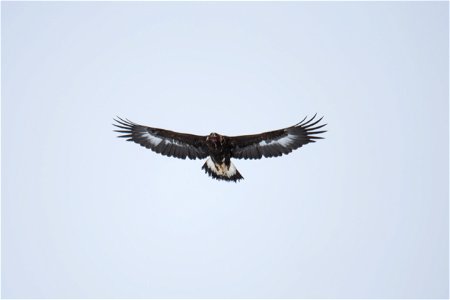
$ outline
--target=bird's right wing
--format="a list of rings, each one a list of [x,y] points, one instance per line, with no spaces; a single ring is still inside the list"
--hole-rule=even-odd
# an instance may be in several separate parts
[[[206,136],[201,136],[177,132],[140,125],[130,121],[119,118],[114,119],[118,124],[112,124],[120,129],[115,132],[124,133],[118,137],[120,137],[139,144],[155,152],[166,156],[179,158],[183,159],[187,158],[192,159],[200,159],[205,158],[208,156],[206,143],[205,145]]]
[[[316,116],[314,116],[305,122],[305,119],[296,125],[282,129],[252,135],[248,135],[229,137],[233,147],[232,154],[232,158],[243,159],[260,159],[263,157],[275,157],[290,153],[294,150],[323,137],[316,136],[327,131],[319,130],[327,124],[317,125],[322,119],[314,120]]]

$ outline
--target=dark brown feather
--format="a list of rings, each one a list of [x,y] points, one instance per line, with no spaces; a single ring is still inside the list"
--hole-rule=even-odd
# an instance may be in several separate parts
[[[208,155],[208,151],[205,142],[207,136],[201,136],[176,132],[158,128],[154,128],[137,124],[117,117],[118,118],[114,120],[118,123],[113,125],[120,129],[114,131],[123,134],[118,137],[127,138],[127,141],[131,141],[139,144],[142,146],[152,150],[157,153],[171,157],[181,158],[198,159],[206,158]]]
[[[313,142],[317,139],[322,139],[323,137],[316,136],[327,131],[319,130],[327,124],[317,125],[322,119],[315,120],[316,114],[312,118],[306,121],[306,118],[296,125],[282,129],[252,135],[248,135],[229,137],[232,150],[231,157],[239,159],[259,159],[263,157],[275,157],[287,154],[300,147],[306,144]]]

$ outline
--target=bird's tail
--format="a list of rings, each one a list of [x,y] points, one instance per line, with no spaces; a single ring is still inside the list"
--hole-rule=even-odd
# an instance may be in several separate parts
[[[236,182],[243,179],[242,175],[239,172],[236,168],[233,163],[230,162],[230,165],[228,166],[227,167],[225,163],[220,164],[213,162],[211,158],[208,158],[202,168],[209,176],[218,180],[232,181]]]

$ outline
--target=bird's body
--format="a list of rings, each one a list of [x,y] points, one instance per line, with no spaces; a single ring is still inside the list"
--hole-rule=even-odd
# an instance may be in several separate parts
[[[209,157],[202,168],[207,174],[216,179],[237,182],[243,178],[230,159],[259,159],[263,157],[277,157],[290,152],[306,144],[322,138],[314,135],[326,132],[318,130],[327,124],[315,126],[322,120],[313,121],[315,116],[309,120],[301,122],[293,126],[282,129],[251,135],[236,136],[232,137],[215,133],[205,136],[201,136],[177,132],[140,125],[124,119],[118,118],[114,126],[120,128],[116,132],[123,133],[120,137],[132,141],[163,155],[184,159],[186,158],[193,159]]]
[[[211,133],[206,139],[206,144],[208,148],[210,157],[208,159],[205,163],[202,168],[208,174],[212,177],[218,179],[238,181],[244,178],[242,176],[236,168],[231,162],[232,150],[232,145],[230,140],[227,136],[223,136],[216,133]]]

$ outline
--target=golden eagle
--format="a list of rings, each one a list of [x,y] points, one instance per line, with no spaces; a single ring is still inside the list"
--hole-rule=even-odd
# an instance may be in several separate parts
[[[319,130],[327,124],[318,125],[322,118],[315,120],[316,114],[310,120],[304,119],[295,125],[282,129],[252,135],[232,136],[227,136],[214,133],[204,136],[182,133],[140,125],[125,119],[118,117],[114,119],[118,124],[112,124],[120,129],[115,132],[121,133],[120,137],[139,144],[157,153],[171,157],[183,159],[203,159],[209,157],[201,168],[214,179],[237,182],[243,178],[230,159],[260,159],[264,157],[276,157],[287,154],[304,145],[322,138],[317,135],[327,131]]]

